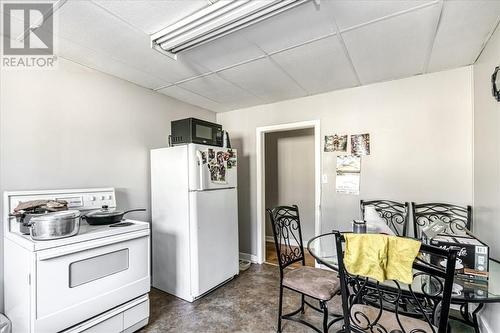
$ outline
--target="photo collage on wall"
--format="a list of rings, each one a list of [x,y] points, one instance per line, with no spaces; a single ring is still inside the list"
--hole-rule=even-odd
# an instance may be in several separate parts
[[[351,135],[351,154],[355,156],[370,155],[370,138],[369,134],[359,134],[357,135]]]
[[[347,150],[347,140],[348,136],[346,135],[340,135],[334,134],[336,135],[325,136],[325,140],[324,151],[327,152],[346,152]]]
[[[350,135],[350,155],[338,155],[336,159],[336,192],[346,194],[359,195],[360,188],[361,156],[370,155],[370,135],[366,133],[364,134],[358,134]],[[332,152],[347,153],[348,149],[348,135],[342,134],[343,135],[335,134],[325,136],[324,148],[324,152]]]

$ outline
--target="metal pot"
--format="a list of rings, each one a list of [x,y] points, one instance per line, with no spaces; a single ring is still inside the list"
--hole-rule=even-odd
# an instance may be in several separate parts
[[[140,211],[146,211],[146,209],[136,209],[125,211],[121,211],[113,209],[109,209],[105,204],[102,209],[93,211],[86,214],[81,217],[86,220],[89,225],[104,225],[117,223],[122,221],[124,215],[131,212]]]
[[[30,234],[30,221],[33,217],[42,216],[46,214],[46,212],[44,213],[27,213],[24,212],[20,213],[12,214],[8,215],[16,218],[16,220],[19,224],[19,230],[21,234],[28,235]]]
[[[78,233],[80,225],[80,212],[77,210],[68,210],[64,211],[49,213],[31,217],[29,221],[30,235],[33,240],[51,240],[74,236]]]

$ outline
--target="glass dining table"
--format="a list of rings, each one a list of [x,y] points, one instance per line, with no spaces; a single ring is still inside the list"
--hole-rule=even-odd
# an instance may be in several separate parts
[[[489,278],[487,283],[469,283],[466,285],[459,285],[455,279],[452,297],[452,304],[460,306],[460,310],[461,318],[453,318],[474,327],[475,331],[479,332],[477,317],[477,313],[482,309],[485,303],[500,303],[500,262],[491,258],[489,261]],[[323,265],[332,270],[338,271],[338,262],[336,252],[335,237],[334,233],[327,233],[312,238],[308,243],[308,249],[310,253],[320,265]],[[395,282],[387,281],[383,283],[388,287]],[[417,284],[420,282],[416,279],[413,284]],[[419,286],[414,286],[416,291]]]

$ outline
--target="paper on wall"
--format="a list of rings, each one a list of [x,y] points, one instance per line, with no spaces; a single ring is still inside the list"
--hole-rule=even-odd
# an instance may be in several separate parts
[[[359,195],[360,183],[361,159],[359,156],[347,155],[337,156],[336,181],[336,192],[346,194]]]
[[[337,157],[336,164],[337,162],[336,168],[338,174],[338,172],[349,173],[359,173],[361,170],[361,157],[357,156],[349,155],[339,155]]]
[[[350,194],[355,195],[359,195],[360,179],[360,174],[352,173],[340,173],[342,174],[337,173],[336,180],[336,192],[339,193]]]

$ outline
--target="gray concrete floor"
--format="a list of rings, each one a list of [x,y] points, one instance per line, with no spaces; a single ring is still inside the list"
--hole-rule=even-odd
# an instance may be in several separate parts
[[[265,265],[253,265],[246,271],[241,273],[240,276],[193,303],[187,302],[153,288],[150,294],[151,302],[150,324],[140,331],[142,333],[191,332],[276,332],[279,284],[279,274],[278,267],[264,264]],[[300,301],[298,294],[285,290],[284,311],[286,313],[298,308]],[[283,332],[315,332],[310,329],[299,324],[284,320],[282,326]],[[321,329],[322,318],[320,314],[307,307],[304,318]],[[329,307],[332,313],[340,313],[340,300],[337,296],[330,302]],[[453,323],[453,333],[473,332],[466,327]],[[335,332],[340,329],[341,324],[337,323],[331,327],[330,332]]]

